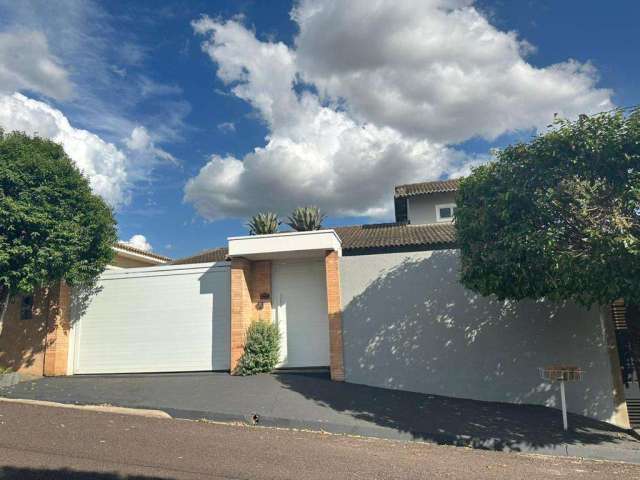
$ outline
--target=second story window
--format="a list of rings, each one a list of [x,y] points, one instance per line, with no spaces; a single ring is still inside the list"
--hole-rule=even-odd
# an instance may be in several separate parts
[[[21,302],[20,315],[21,320],[31,320],[33,315],[33,296],[23,296]]]
[[[436,213],[437,221],[440,222],[452,221],[454,213],[455,208],[455,204],[444,204],[442,205],[436,205]]]

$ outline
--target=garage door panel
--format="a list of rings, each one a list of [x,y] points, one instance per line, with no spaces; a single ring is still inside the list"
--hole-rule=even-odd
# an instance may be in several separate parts
[[[74,372],[79,373],[111,373],[185,371],[229,369],[229,264],[219,263],[197,268],[175,267],[157,267],[104,273],[99,284],[100,292],[94,296],[76,327]]]

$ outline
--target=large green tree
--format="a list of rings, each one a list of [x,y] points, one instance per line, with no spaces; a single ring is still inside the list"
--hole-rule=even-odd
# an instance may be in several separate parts
[[[49,140],[17,132],[5,133],[0,130],[0,331],[10,297],[20,293],[27,294],[33,292],[35,288],[52,284],[63,279],[72,285],[90,283],[103,271],[113,255],[112,245],[117,241],[114,218],[110,208],[101,198],[92,193],[89,183],[59,145]]]
[[[461,249],[461,281],[467,287],[484,295],[495,295],[502,299],[547,298],[553,300],[571,300],[587,306],[608,304],[616,299],[624,299],[627,306],[627,318],[636,370],[640,371],[640,219],[640,108],[579,117],[575,122],[557,118],[550,130],[526,143],[520,143],[498,151],[496,161],[477,168],[461,182],[456,213],[456,226]]]

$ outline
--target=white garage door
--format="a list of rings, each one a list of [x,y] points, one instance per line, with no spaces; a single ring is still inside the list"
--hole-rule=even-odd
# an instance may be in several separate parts
[[[74,359],[73,372],[81,374],[221,370],[229,369],[230,321],[230,288],[229,265],[225,262],[206,264],[134,268],[107,272],[102,275],[98,287],[100,291],[92,297],[84,309],[76,299],[72,318],[79,318],[73,328]]]
[[[312,367],[329,365],[329,330],[324,262],[314,260],[303,260],[287,262],[274,262],[272,269],[272,294],[274,303],[273,320],[279,325],[282,336],[281,359],[280,367]]]

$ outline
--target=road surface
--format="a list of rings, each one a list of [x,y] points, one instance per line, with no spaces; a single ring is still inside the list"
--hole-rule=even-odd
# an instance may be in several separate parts
[[[435,445],[349,437],[306,432],[197,422],[15,403],[0,402],[0,479],[96,479],[100,480],[133,479],[292,479],[301,480],[415,478],[477,479],[522,478],[529,480],[555,478],[597,479],[608,478],[640,479],[640,466],[636,465],[485,451]]]

